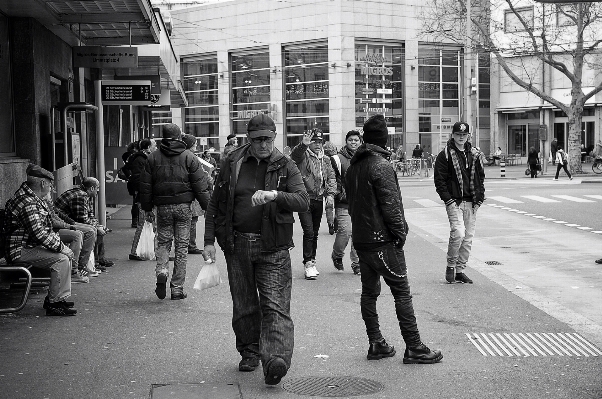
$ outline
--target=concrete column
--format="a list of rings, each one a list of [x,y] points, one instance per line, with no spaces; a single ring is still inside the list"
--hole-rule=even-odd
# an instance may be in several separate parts
[[[276,126],[277,135],[275,141],[275,146],[281,150],[286,146],[284,130],[284,112],[283,108],[285,103],[283,85],[283,67],[282,48],[280,43],[274,43],[269,45],[269,63],[271,71],[270,74],[270,100],[271,116]]]
[[[227,136],[231,133],[230,110],[230,83],[229,60],[228,51],[217,51],[218,75],[219,120],[219,136],[220,150],[223,150],[223,148],[227,142]]]
[[[404,75],[405,81],[405,97],[404,99],[405,111],[404,115],[405,119],[405,132],[403,142],[403,147],[409,157],[415,144],[419,144],[419,126],[418,77],[418,41],[414,39],[405,41],[405,71]],[[439,141],[437,136],[437,140],[433,140],[432,148],[433,153],[437,149],[436,144]],[[408,22],[414,24],[415,20],[409,18]]]

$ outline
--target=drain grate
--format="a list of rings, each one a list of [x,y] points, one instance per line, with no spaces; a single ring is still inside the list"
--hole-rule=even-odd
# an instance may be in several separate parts
[[[472,344],[480,351],[483,356],[515,356],[519,357],[540,356],[571,356],[596,357],[602,355],[602,352],[587,340],[576,333],[465,333]]]
[[[486,261],[485,263],[489,265],[502,265],[502,263],[498,261]]]
[[[343,397],[367,395],[379,392],[384,389],[384,385],[376,381],[367,379],[348,376],[342,377],[306,377],[289,379],[281,385],[283,389],[289,392],[301,395],[324,397]]]

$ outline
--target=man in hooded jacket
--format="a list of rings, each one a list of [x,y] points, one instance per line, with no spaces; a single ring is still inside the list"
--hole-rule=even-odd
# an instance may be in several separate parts
[[[429,364],[439,362],[443,356],[439,350],[432,350],[422,343],[415,317],[407,273],[404,250],[408,227],[405,219],[400,189],[395,170],[389,160],[391,153],[385,149],[388,138],[388,129],[383,115],[374,115],[367,120],[363,126],[364,142],[356,151],[347,170],[346,181],[347,197],[352,224],[352,241],[359,258],[361,274],[362,290],[360,303],[361,311],[369,341],[368,360],[375,360],[396,355],[394,347],[388,344],[381,334],[376,304],[381,288],[380,277],[382,276],[386,284],[390,287],[402,336],[406,344],[403,363],[408,364],[418,363]]]
[[[186,275],[186,266],[192,213],[191,204],[194,199],[198,200],[202,209],[206,210],[210,198],[209,189],[209,176],[202,167],[197,156],[187,149],[182,137],[180,128],[174,124],[167,124],[162,127],[163,137],[159,150],[150,154],[141,173],[139,186],[141,207],[146,213],[146,219],[150,221],[154,220],[153,207],[157,206],[156,288],[155,293],[160,300],[166,297],[166,284],[169,273],[168,265],[172,239],[175,244],[175,257],[172,277],[170,284],[172,300],[185,299],[187,296],[183,289]]]

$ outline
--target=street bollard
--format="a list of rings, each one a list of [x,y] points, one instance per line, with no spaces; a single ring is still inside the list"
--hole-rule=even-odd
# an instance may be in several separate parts
[[[505,161],[500,160],[500,169],[501,177],[504,178],[505,178]]]

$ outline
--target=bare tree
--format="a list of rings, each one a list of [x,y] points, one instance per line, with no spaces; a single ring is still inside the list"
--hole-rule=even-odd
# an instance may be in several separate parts
[[[582,113],[586,101],[602,90],[602,79],[595,77],[601,71],[602,15],[602,4],[589,2],[580,3],[546,4],[534,3],[530,0],[472,0],[470,4],[471,39],[472,47],[471,52],[490,52],[510,79],[519,86],[563,111],[568,117],[569,130],[568,141],[569,166],[572,171],[581,171],[581,149]],[[428,10],[422,14],[424,20],[422,33],[425,37],[439,40],[444,39],[458,43],[466,43],[467,6],[465,0],[429,0]],[[570,99],[568,103],[553,97],[544,85],[545,81],[541,76],[541,69],[545,66],[559,72],[554,76],[561,76],[570,88]],[[584,71],[597,72],[584,75]]]

